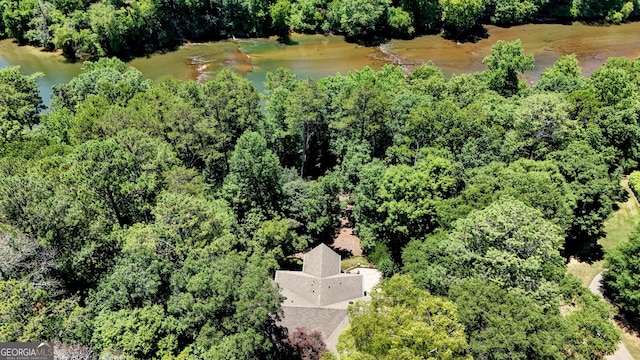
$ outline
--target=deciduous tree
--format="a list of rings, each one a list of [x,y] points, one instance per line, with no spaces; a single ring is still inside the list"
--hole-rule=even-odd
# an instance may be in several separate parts
[[[482,0],[439,0],[440,6],[442,10],[442,14],[441,19],[445,26],[454,36],[461,37],[467,34],[469,30],[473,28],[479,20],[484,10],[485,5]]]
[[[464,335],[464,327],[459,323],[455,305],[451,302],[431,295],[427,292],[414,287],[410,277],[401,275],[396,275],[376,286],[372,292],[370,303],[359,301],[349,307],[350,326],[339,337],[338,350],[345,359],[417,359],[422,358],[445,359],[470,359],[467,342]]]
[[[640,230],[636,229],[627,242],[622,243],[613,251],[607,254],[607,269],[603,277],[605,286],[608,290],[611,297],[623,310],[635,316],[640,316]]]
[[[489,84],[490,88],[506,97],[514,95],[518,93],[521,85],[517,74],[534,68],[534,55],[525,55],[520,39],[510,42],[506,42],[502,40],[498,40],[491,48],[491,53],[483,59],[483,63],[487,65],[487,69],[490,77]]]
[[[420,287],[434,291],[438,294],[445,294],[450,286],[463,279],[471,277],[479,277],[507,289],[518,289],[539,298],[549,298],[554,296],[554,290],[564,271],[564,261],[560,254],[563,239],[557,226],[543,219],[540,212],[512,198],[499,199],[481,211],[473,211],[467,218],[459,220],[449,234],[440,234],[423,242],[415,242],[406,247],[403,254],[404,272],[412,274]]]
[[[141,73],[137,69],[128,66],[121,61],[115,58],[103,58],[96,62],[87,61],[83,65],[83,72],[68,83],[58,85],[53,88],[52,107],[65,107],[73,111],[75,111],[77,105],[86,99],[91,95],[96,95],[103,98],[110,104],[118,104],[123,105],[137,93],[147,90],[150,86],[150,81],[144,80]]]
[[[37,73],[28,76],[21,74],[19,67],[16,66],[0,69],[0,91],[3,95],[0,98],[0,144],[0,155],[9,143],[23,138],[23,133],[26,129],[30,129],[39,122],[39,113],[44,107],[36,82],[36,80],[43,74]]]
[[[224,181],[223,192],[241,223],[251,214],[263,219],[272,218],[280,213],[282,209],[283,194],[282,185],[282,169],[276,156],[267,147],[266,142],[262,136],[256,132],[246,132],[239,139],[234,150],[229,159],[229,173]]]

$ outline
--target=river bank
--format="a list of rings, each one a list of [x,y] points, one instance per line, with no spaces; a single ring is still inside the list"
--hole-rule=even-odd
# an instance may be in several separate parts
[[[398,65],[409,71],[427,61],[433,62],[447,75],[477,72],[485,69],[482,59],[489,54],[491,46],[498,40],[521,40],[525,52],[533,54],[536,60],[536,68],[524,74],[530,81],[535,82],[542,71],[562,55],[575,53],[587,77],[605,62],[607,58],[622,56],[635,59],[640,53],[640,21],[619,25],[589,25],[574,23],[570,25],[549,23],[520,25],[507,28],[490,25],[486,25],[486,37],[475,42],[461,43],[446,39],[439,35],[427,35],[408,40],[391,40],[383,45],[368,47],[346,41],[344,36],[292,34],[286,43],[276,38],[235,39],[206,43],[188,43],[173,51],[153,54],[149,56],[132,60],[129,64],[139,69],[146,77],[154,80],[166,76],[182,80],[191,79],[205,82],[224,66],[247,76],[260,91],[266,73],[280,67],[288,67],[301,78],[309,77],[316,78],[357,70],[367,66],[377,69],[388,63]],[[81,63],[70,63],[58,53],[52,53],[28,46],[19,46],[11,40],[1,40],[0,45],[0,66],[20,65],[25,73],[41,72],[45,75],[40,83],[44,99],[48,102],[51,86],[68,81],[81,71]]]

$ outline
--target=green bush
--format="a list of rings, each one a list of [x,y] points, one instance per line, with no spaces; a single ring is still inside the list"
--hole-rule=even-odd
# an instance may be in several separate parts
[[[373,263],[379,266],[380,262],[385,259],[389,259],[391,256],[390,252],[388,248],[385,244],[377,243],[374,248],[372,252],[368,255],[368,259]]]
[[[634,171],[630,174],[629,179],[629,186],[633,191],[636,196],[638,196],[638,192],[640,191],[640,171]]]
[[[640,316],[640,228],[637,228],[634,234],[631,235],[628,242],[624,242],[611,252],[607,253],[606,260],[608,269],[603,275],[604,284],[609,294],[622,310],[636,316]]]

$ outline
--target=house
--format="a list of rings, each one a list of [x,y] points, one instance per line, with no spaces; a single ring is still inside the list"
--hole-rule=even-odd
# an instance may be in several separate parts
[[[302,271],[277,271],[275,275],[275,282],[280,285],[282,294],[285,298],[282,304],[283,317],[280,323],[292,332],[298,327],[305,327],[310,330],[316,330],[321,332],[329,350],[336,352],[337,337],[348,325],[348,318],[346,310],[349,304],[358,299],[365,299],[364,294],[363,275],[342,273],[340,269],[341,257],[325,244],[321,244],[304,255]]]

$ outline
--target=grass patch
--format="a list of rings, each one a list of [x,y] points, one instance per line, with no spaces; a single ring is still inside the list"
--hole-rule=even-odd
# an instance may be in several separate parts
[[[580,262],[572,258],[570,262],[567,265],[567,272],[576,276],[582,282],[583,286],[588,287],[597,274],[604,270],[604,261],[598,261],[591,264],[584,262]]]
[[[635,230],[639,222],[638,215],[630,215],[626,210],[621,210],[613,215],[612,218],[605,223],[605,230],[608,235],[604,238],[599,240],[598,243],[602,246],[604,250],[610,250],[615,248],[620,244],[627,241],[629,239],[629,235]]]
[[[605,251],[617,247],[619,244],[628,240],[629,236],[636,228],[640,222],[640,218],[638,215],[638,203],[635,197],[631,192],[625,182],[623,182],[625,189],[629,192],[630,196],[627,202],[619,204],[619,208],[605,224],[606,237],[598,241]]]
[[[618,204],[619,208],[604,224],[604,229],[607,235],[603,238],[598,240],[598,244],[601,245],[604,251],[610,250],[616,248],[619,244],[628,240],[629,236],[636,228],[640,222],[639,209],[638,201],[629,188],[627,179],[622,179],[621,184],[629,194],[628,202]],[[590,283],[597,274],[604,270],[604,261],[597,261],[592,264],[584,262],[579,262],[572,259],[567,266],[567,271],[576,276],[581,280],[584,286],[588,287]]]
[[[364,265],[369,265],[369,261],[363,256],[355,256],[348,258],[341,261],[341,270],[345,270],[352,267],[359,265],[357,264]]]
[[[623,330],[621,331],[622,337],[622,341],[629,352],[634,359],[640,359],[640,338],[629,333]]]
[[[628,182],[625,178],[621,183],[629,195],[629,199],[624,203],[619,203],[619,208],[605,223],[606,238],[605,237],[597,242],[606,250],[612,249],[618,246],[619,244],[628,240],[629,236],[636,228],[640,222],[640,218],[638,215],[638,202],[635,196],[628,186]]]
[[[629,194],[629,199],[624,203],[618,203],[619,208],[604,224],[605,231],[607,235],[598,241],[605,252],[615,248],[620,244],[628,240],[629,236],[637,227],[640,222],[639,209],[640,207],[638,201],[629,188],[627,179],[623,179],[621,183]],[[604,261],[597,261],[591,264],[571,259],[567,265],[567,271],[579,278],[584,286],[588,287],[597,274],[604,270]],[[625,329],[618,327],[621,331],[622,341],[629,352],[634,359],[640,360],[640,337],[634,335],[628,332]]]

